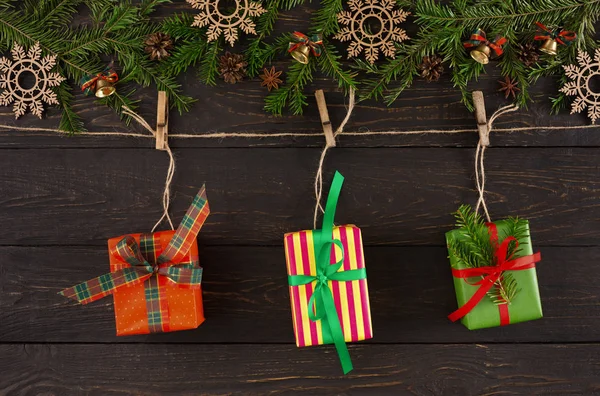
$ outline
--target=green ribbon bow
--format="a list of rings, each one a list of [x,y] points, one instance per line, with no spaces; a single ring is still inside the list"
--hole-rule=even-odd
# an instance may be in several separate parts
[[[308,304],[308,313],[310,320],[315,321],[322,320],[323,336],[325,343],[334,343],[345,375],[353,369],[351,359],[345,341],[340,320],[328,281],[350,281],[366,279],[366,269],[339,271],[343,265],[345,253],[341,241],[333,238],[333,221],[339,196],[344,179],[342,175],[336,171],[333,182],[330,189],[326,206],[324,213],[322,229],[313,230],[313,238],[317,261],[316,266],[317,275],[288,275],[289,286],[299,286],[317,282]],[[335,263],[331,264],[331,252],[335,245],[342,251],[342,257]]]

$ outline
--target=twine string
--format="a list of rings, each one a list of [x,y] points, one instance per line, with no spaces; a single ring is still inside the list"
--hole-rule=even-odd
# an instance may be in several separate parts
[[[313,228],[316,229],[319,212],[323,213],[324,209],[321,204],[323,182],[322,178],[324,161],[327,153],[330,148],[335,146],[327,142],[321,153],[320,157],[314,185],[316,201],[314,212],[313,224]],[[345,127],[349,120],[355,105],[355,89],[350,87],[349,94],[349,100],[346,115],[336,130],[333,134],[334,139],[339,135],[343,133]]]
[[[355,131],[345,132],[344,128],[349,120],[355,106],[355,92],[352,88],[349,93],[349,99],[346,116],[334,133],[334,138],[342,134],[349,136],[376,136],[443,134],[476,133],[477,129],[472,128],[458,129],[393,130],[385,131]],[[318,137],[324,135],[320,133],[301,133],[291,132],[278,133],[217,132],[213,133],[193,134],[169,134],[170,139],[214,139],[237,138],[270,138],[293,137]],[[482,208],[488,221],[490,221],[490,215],[484,198],[485,188],[485,176],[484,159],[486,147],[481,144],[481,140],[477,146],[475,157],[475,169],[476,183],[479,196],[476,207],[476,211]],[[150,133],[124,132],[114,131],[80,132],[77,135],[94,136],[113,136],[155,139],[156,131],[139,115],[126,106],[123,106],[123,113],[131,117]],[[175,229],[168,212],[170,200],[170,190],[175,170],[175,160],[172,152],[167,143],[166,150],[170,160],[163,195],[163,214],[152,230],[153,232],[166,217],[172,229]],[[494,129],[495,133],[507,133],[531,131],[582,130],[600,128],[600,125],[592,124],[580,126],[531,126]],[[314,224],[315,228],[319,210],[324,211],[321,205],[323,166],[326,155],[331,146],[326,145],[321,153],[315,181],[315,191],[316,203],[314,215]],[[0,125],[0,130],[31,132],[46,132],[69,135],[68,131],[52,128],[24,127],[9,125]],[[518,106],[510,105],[499,108],[487,121],[488,133],[492,130],[493,123],[502,115],[518,110]]]
[[[163,214],[154,226],[150,232],[154,232],[164,219],[167,219],[172,230],[174,230],[174,226],[169,214],[170,194],[170,189],[174,173],[175,173],[175,160],[167,141],[165,142],[166,150],[169,156],[169,164],[163,192]],[[146,120],[126,106],[123,106],[123,113],[131,117],[150,133],[154,138],[156,135],[156,131],[150,126]]]
[[[480,208],[482,208],[488,222],[491,222],[491,219],[484,195],[485,193],[485,175],[484,158],[487,145],[483,144],[481,138],[477,145],[475,157],[475,171],[476,185],[479,195],[477,203],[475,208],[475,212],[478,213]],[[494,121],[502,115],[519,110],[519,107],[515,105],[509,105],[500,108],[494,112],[487,122],[487,134],[489,135],[492,130]]]

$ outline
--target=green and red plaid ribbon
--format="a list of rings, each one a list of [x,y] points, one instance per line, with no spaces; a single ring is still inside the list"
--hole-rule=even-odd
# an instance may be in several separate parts
[[[490,47],[496,54],[498,56],[502,55],[503,51],[502,47],[508,40],[503,37],[498,37],[493,41],[489,41],[486,36],[486,34],[481,28],[476,28],[470,37],[471,38],[462,44],[466,48],[470,48],[475,47],[479,45],[484,44]]]
[[[84,76],[80,81],[81,88],[85,95],[90,95],[95,93],[95,90],[98,80],[105,80],[111,83],[114,83],[118,81],[118,75],[112,68],[108,68],[99,74],[93,75]]]
[[[288,52],[292,52],[298,48],[302,45],[308,46],[310,49],[312,54],[317,57],[321,55],[322,51],[322,36],[318,34],[313,35],[309,37],[303,33],[297,31],[292,34],[292,38],[294,42],[289,43]]]
[[[551,39],[555,40],[558,44],[569,46],[577,37],[575,32],[571,31],[564,30],[560,26],[553,30],[548,28],[544,25],[537,21],[536,24],[540,30],[535,34],[534,40],[544,40]]]
[[[110,254],[122,262],[124,267],[114,272],[105,274],[69,288],[62,290],[59,294],[85,304],[98,300],[113,293],[122,287],[131,286],[145,282],[145,295],[149,328],[151,332],[169,331],[169,324],[168,305],[166,300],[165,293],[161,293],[159,282],[161,277],[167,279],[167,285],[192,289],[201,287],[202,269],[198,264],[197,258],[186,261],[186,257],[210,211],[204,185],[197,194],[174,235],[164,250],[157,256],[159,238],[151,234],[145,234],[141,236],[139,246],[133,236],[126,236],[111,249]]]

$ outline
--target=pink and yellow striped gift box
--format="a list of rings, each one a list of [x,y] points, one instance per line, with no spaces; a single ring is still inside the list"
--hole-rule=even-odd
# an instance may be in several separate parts
[[[333,294],[334,300],[346,342],[358,341],[373,338],[367,283],[367,279],[353,281],[329,281],[329,286]],[[322,325],[321,321],[314,322],[309,319],[308,312],[308,303],[314,289],[314,283],[300,286],[290,286],[290,296],[294,329],[297,347],[301,347],[329,343],[324,341]],[[288,275],[316,275],[316,260],[313,242],[313,230],[287,233],[284,238],[287,266]],[[353,225],[346,225],[333,228],[333,238],[341,241],[345,252],[342,270],[360,269],[365,267],[362,243],[361,232],[359,228]],[[332,247],[331,263],[341,260],[341,252],[339,248]]]

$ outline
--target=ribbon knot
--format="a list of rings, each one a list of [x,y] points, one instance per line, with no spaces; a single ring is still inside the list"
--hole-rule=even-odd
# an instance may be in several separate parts
[[[465,279],[468,284],[480,286],[469,300],[457,310],[447,317],[453,322],[460,319],[470,312],[502,277],[505,271],[516,271],[535,268],[535,263],[541,261],[541,253],[537,253],[513,259],[513,255],[508,255],[508,250],[511,242],[514,242],[518,249],[519,242],[512,236],[507,236],[499,245],[497,226],[493,223],[486,223],[490,237],[490,242],[494,250],[494,265],[490,266],[460,269],[452,269],[453,277]],[[500,304],[499,307],[501,314],[501,324],[504,325],[511,323],[508,314],[507,304]],[[473,283],[469,283],[467,278],[484,277],[478,281]]]
[[[326,275],[322,273],[320,273],[317,277],[317,279],[318,283],[323,285],[327,285],[328,281],[328,279]]]

